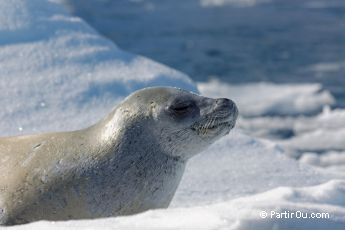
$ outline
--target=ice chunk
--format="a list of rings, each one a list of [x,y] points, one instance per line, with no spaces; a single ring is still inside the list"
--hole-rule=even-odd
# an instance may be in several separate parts
[[[322,89],[321,84],[289,84],[259,83],[251,83],[240,85],[233,85],[213,80],[206,83],[198,83],[198,88],[202,94],[214,97],[227,97],[233,99],[238,105],[241,116],[250,117],[266,115],[289,115],[312,114],[322,111],[323,107],[334,103],[334,97],[327,91]]]
[[[248,7],[255,6],[255,5],[263,3],[269,2],[272,0],[200,0],[200,2],[201,6],[206,7],[218,7],[226,5],[241,7]]]

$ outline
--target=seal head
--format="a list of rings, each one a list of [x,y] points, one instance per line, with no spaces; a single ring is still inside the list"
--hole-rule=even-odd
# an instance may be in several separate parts
[[[133,113],[139,114],[146,110],[144,116],[151,117],[145,130],[151,130],[147,133],[156,139],[165,154],[172,156],[188,159],[206,148],[215,141],[227,134],[235,125],[238,114],[238,110],[234,102],[229,99],[224,98],[214,99],[201,96],[184,90],[173,88],[148,88],[137,92],[126,99],[123,105],[129,103],[132,107],[135,103],[137,110]]]

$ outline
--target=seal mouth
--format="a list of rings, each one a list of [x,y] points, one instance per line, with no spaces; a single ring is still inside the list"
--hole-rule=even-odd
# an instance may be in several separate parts
[[[223,121],[216,123],[207,127],[205,127],[209,130],[214,130],[219,128],[220,127],[227,127],[225,126],[229,127],[231,126],[231,122],[229,121]]]
[[[213,109],[210,113],[203,115],[202,119],[196,122],[191,126],[192,130],[196,131],[199,135],[218,136],[228,134],[232,128],[234,128],[238,115],[238,110],[235,103],[228,99],[224,98],[219,98],[221,99],[216,99],[215,107]]]
[[[227,129],[229,132],[235,125],[235,121],[230,119],[229,115],[228,117],[211,117],[195,123],[191,126],[191,129],[195,131],[199,134],[205,135],[209,133],[215,133],[222,130]]]

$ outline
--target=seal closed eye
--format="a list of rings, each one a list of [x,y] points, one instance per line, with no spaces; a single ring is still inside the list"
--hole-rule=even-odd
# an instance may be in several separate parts
[[[193,116],[194,114],[199,112],[195,102],[191,100],[184,100],[178,99],[172,102],[172,103],[167,109],[171,111],[173,115],[178,118],[181,118],[189,116]]]
[[[0,138],[0,154],[1,160],[0,173],[7,176],[0,179],[0,223],[8,225],[25,223],[38,220],[60,220],[94,218],[134,214],[150,209],[167,207],[172,199],[182,176],[187,160],[207,147],[215,141],[228,133],[234,127],[238,112],[236,105],[230,99],[213,99],[200,96],[177,88],[156,87],[143,89],[133,93],[122,102],[107,116],[94,125],[85,129],[69,132],[51,133],[27,136]]]

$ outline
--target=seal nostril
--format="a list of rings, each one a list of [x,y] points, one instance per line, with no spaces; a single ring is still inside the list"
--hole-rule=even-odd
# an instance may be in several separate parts
[[[232,101],[230,99],[224,98],[218,98],[217,100],[216,98],[216,103],[219,104],[228,104]]]
[[[235,103],[231,100],[227,98],[218,98],[220,99],[216,99],[216,103],[218,106],[225,107],[229,107],[231,110],[235,108],[233,107],[236,107]]]
[[[217,108],[223,110],[221,109],[230,110],[230,112],[235,118],[236,119],[238,115],[238,109],[235,103],[231,100],[227,98],[220,98],[216,99],[216,104]]]
[[[216,103],[217,107],[223,107],[232,109],[233,105],[232,107],[233,102],[229,99],[225,98],[218,98],[220,99],[216,99]]]

